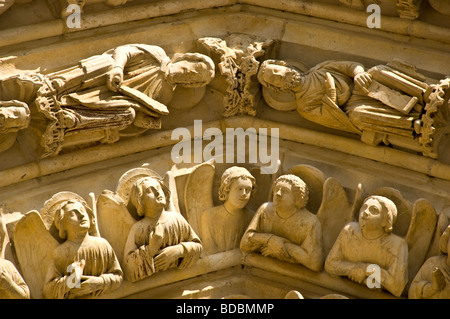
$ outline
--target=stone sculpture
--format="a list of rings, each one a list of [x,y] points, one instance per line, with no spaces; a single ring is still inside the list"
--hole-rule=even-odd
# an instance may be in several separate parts
[[[277,60],[265,60],[258,71],[258,78],[263,87],[263,95],[267,103],[276,109],[286,108],[291,111],[294,102],[299,115],[310,121],[331,128],[359,134],[363,142],[374,145],[382,143],[396,145],[435,158],[441,135],[447,132],[447,113],[448,103],[444,96],[448,89],[448,79],[436,84],[429,84],[426,78],[415,71],[414,67],[403,62],[396,60],[384,65],[378,65],[366,71],[362,64],[348,61],[325,61],[308,70],[304,65]],[[291,99],[276,101],[280,93],[291,93]]]
[[[202,245],[199,238],[185,219],[174,207],[171,197],[171,190],[166,186],[157,173],[147,168],[137,168],[129,171],[124,174],[119,182],[117,193],[106,190],[101,194],[97,202],[101,233],[112,242],[113,247],[120,252],[121,263],[123,267],[125,278],[129,281],[134,282],[148,277],[157,272],[173,268],[183,269],[194,265],[202,253]]]
[[[3,219],[0,215],[0,299],[30,299],[30,293],[29,288],[16,268],[13,263],[5,258],[5,247],[7,234],[6,227]]]
[[[345,276],[360,284],[365,284],[368,277],[368,267],[372,264],[378,265],[380,269],[380,285],[396,296],[401,295],[408,281],[408,245],[406,240],[392,233],[393,227],[397,217],[397,207],[390,199],[380,196],[369,196],[364,202],[359,214],[359,222],[353,222],[346,225],[342,230],[327,257],[325,263],[325,271],[332,275]]]
[[[255,78],[260,64],[260,59],[268,54],[274,43],[274,40],[262,40],[258,38],[243,34],[232,34],[224,39],[209,37],[201,38],[197,41],[210,52],[212,56],[218,56],[220,61],[218,67],[221,73],[225,78],[227,86],[224,98],[224,103],[225,111],[223,116],[227,117],[241,114],[256,115],[256,104],[259,91],[259,87]]]
[[[99,237],[94,213],[80,196],[71,192],[61,192],[56,194],[46,202],[40,212],[31,211],[24,215],[17,224],[14,233],[14,243],[16,254],[25,278],[29,284],[32,298],[68,299],[84,297],[97,297],[118,288],[122,282],[122,271],[112,247],[104,238]]]
[[[255,192],[256,180],[244,167],[232,166],[223,173],[221,179],[221,185],[219,191],[219,199],[224,202],[222,205],[213,207],[208,209],[203,212],[200,218],[200,234],[205,252],[209,254],[231,250],[239,247],[241,239],[254,214],[255,213],[246,207],[249,201],[251,194]]]
[[[16,100],[9,100],[11,101],[0,102],[0,152],[9,149],[13,145],[17,138],[18,132],[28,127],[30,120],[30,111],[26,103],[21,102]]]
[[[450,224],[441,236],[440,245],[441,255],[430,257],[422,266],[412,282],[409,289],[408,296],[411,299],[450,299],[450,259],[449,255],[450,247]]]
[[[240,248],[244,253],[259,252],[264,256],[271,257],[287,262],[301,264],[314,271],[321,271],[323,267],[322,230],[318,217],[308,211],[305,207],[308,202],[308,187],[299,177],[288,173],[277,178],[273,186],[273,201],[261,205],[249,225],[240,243]]]
[[[195,53],[175,54],[171,60],[161,47],[142,44],[131,44],[117,47],[106,52],[80,61],[78,65],[46,75],[35,74],[14,76],[3,80],[0,96],[3,101],[18,100],[20,96],[31,109],[33,135],[37,134],[43,149],[42,157],[59,154],[63,147],[97,142],[110,143],[117,141],[121,137],[136,136],[150,129],[159,129],[161,125],[161,116],[169,113],[167,105],[177,93],[177,89],[182,91],[185,105],[196,104],[204,96],[196,91],[191,100],[186,92],[190,89],[204,88],[214,77],[214,64],[209,57]]]
[[[348,198],[346,191],[338,180],[333,177],[326,177],[324,173],[317,168],[310,165],[302,164],[298,164],[288,169],[286,173],[297,176],[306,183],[309,191],[309,199],[306,208],[312,213],[316,215],[320,223],[322,230],[322,240],[323,256],[327,255],[342,228],[353,218],[353,208]],[[360,202],[361,191],[357,191],[353,200],[354,204]]]

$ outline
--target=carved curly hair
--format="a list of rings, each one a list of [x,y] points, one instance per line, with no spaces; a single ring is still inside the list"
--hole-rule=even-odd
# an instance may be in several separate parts
[[[256,181],[254,177],[250,173],[248,170],[242,167],[232,166],[224,171],[221,178],[221,184],[219,190],[219,199],[224,202],[228,197],[232,183],[236,179],[241,178],[250,180],[252,183],[252,195],[256,189]]]
[[[279,182],[283,181],[288,183],[292,185],[292,190],[294,194],[295,201],[295,205],[298,209],[302,208],[306,206],[309,200],[309,189],[305,182],[299,177],[295,175],[291,174],[285,174],[277,178],[274,183],[274,189]]]

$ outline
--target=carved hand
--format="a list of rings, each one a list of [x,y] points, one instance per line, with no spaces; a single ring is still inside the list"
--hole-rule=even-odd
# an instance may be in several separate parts
[[[80,288],[73,288],[70,293],[80,296],[86,295],[96,291],[102,289],[104,285],[104,281],[101,277],[93,276],[82,276],[81,279]]]
[[[368,91],[368,89],[372,82],[372,77],[369,73],[365,72],[362,72],[355,75],[354,80],[355,84],[360,87],[363,91],[367,93]]]
[[[164,270],[168,269],[171,264],[183,256],[184,249],[183,246],[179,245],[173,245],[175,246],[170,246],[165,248],[160,251],[154,259],[155,263],[155,268],[159,270]]]
[[[438,268],[436,268],[432,273],[431,279],[432,281],[432,288],[436,291],[440,291],[444,289],[446,285],[446,282],[445,277],[441,270]]]
[[[107,83],[107,87],[112,91],[117,92],[122,83],[123,79],[123,72],[122,68],[118,67],[114,67],[108,74]]]
[[[272,236],[267,243],[261,250],[261,254],[266,257],[269,256],[285,260],[290,258],[290,256],[284,245],[287,240],[277,236]]]
[[[359,265],[355,265],[355,267],[350,270],[348,274],[348,278],[357,283],[362,284],[366,278],[366,269],[367,267],[362,266],[362,267],[358,264]]]

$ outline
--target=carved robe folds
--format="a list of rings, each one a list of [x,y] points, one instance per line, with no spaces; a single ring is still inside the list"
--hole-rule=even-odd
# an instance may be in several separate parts
[[[125,273],[128,280],[133,282],[149,276],[156,272],[172,268],[176,268],[183,269],[192,266],[199,258],[202,248],[200,240],[186,221],[179,213],[163,211],[156,224],[152,220],[144,219],[134,224],[131,230],[125,247],[124,268]],[[184,251],[183,258],[175,261],[163,269],[155,267],[153,259],[155,255],[162,252],[164,248],[181,244]]]

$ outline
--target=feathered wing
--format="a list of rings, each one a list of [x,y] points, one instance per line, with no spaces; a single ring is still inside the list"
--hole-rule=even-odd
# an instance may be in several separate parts
[[[168,171],[165,175],[163,180],[165,185],[169,188],[171,195],[170,194],[169,205],[169,210],[172,211],[176,212],[181,213],[180,207],[179,206],[177,190],[176,183],[174,175],[172,171]]]
[[[98,225],[101,236],[109,242],[113,248],[120,263],[123,259],[124,248],[132,226],[136,221],[130,214],[124,201],[117,193],[108,190],[104,190],[97,200],[97,205]]]
[[[322,171],[312,166],[304,164],[300,164],[292,167],[287,171],[287,174],[292,174],[297,176],[301,178],[305,182],[309,189],[309,201],[307,205],[307,209],[316,214],[321,206],[323,193],[323,186],[325,181],[325,177]]]
[[[323,243],[324,255],[327,256],[340,232],[347,223],[352,221],[353,218],[352,213],[352,207],[348,200],[347,195],[343,187],[334,177],[328,177],[323,186],[323,193],[321,205],[317,213],[317,217],[321,223],[322,229]]]
[[[367,193],[363,184],[359,183],[356,189],[354,198],[352,206],[351,217],[351,221],[355,221],[358,220],[360,210],[367,195]]]
[[[53,262],[53,252],[59,244],[57,240],[52,236],[46,228],[38,211],[30,211],[21,218],[17,224],[14,233],[14,245],[16,256],[18,260],[24,279],[29,287],[32,298],[43,299],[43,290],[46,278],[47,272],[51,267]]]
[[[419,199],[414,203],[412,211],[411,222],[405,238],[408,244],[408,249],[409,253],[408,260],[408,266],[409,282],[413,279],[419,270],[421,266],[425,261],[427,254],[433,238],[437,223],[437,217],[436,212],[432,204],[427,200],[423,199]]]
[[[214,206],[213,199],[213,186],[215,171],[215,167],[212,163],[205,162],[193,168],[186,182],[184,196],[186,214],[186,218],[196,234],[203,238],[200,229],[200,222],[201,214],[206,210]]]
[[[438,217],[437,222],[435,233],[427,255],[427,259],[428,258],[439,255],[441,253],[440,246],[440,240],[443,233],[450,223],[450,207],[446,207],[445,209],[440,212]]]

